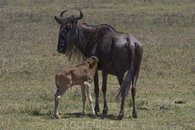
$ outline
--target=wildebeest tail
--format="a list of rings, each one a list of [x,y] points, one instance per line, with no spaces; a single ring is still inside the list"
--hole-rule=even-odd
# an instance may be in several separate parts
[[[129,46],[131,58],[129,69],[127,74],[124,80],[119,89],[118,96],[117,94],[116,100],[119,100],[121,94],[122,99],[125,99],[128,94],[130,86],[131,86],[132,78],[133,80],[134,69],[134,65],[135,51],[135,47],[134,43],[130,43],[132,44],[129,44]]]

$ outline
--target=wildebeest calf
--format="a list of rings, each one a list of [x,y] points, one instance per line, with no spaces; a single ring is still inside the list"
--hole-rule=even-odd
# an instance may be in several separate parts
[[[54,95],[55,105],[54,115],[56,118],[60,118],[58,111],[59,101],[61,96],[65,93],[68,88],[73,86],[74,85],[80,85],[81,87],[82,94],[83,108],[83,114],[86,115],[85,106],[86,96],[85,92],[85,88],[87,89],[87,93],[90,104],[92,111],[93,116],[96,117],[96,116],[92,103],[91,91],[90,93],[91,86],[90,84],[93,80],[95,73],[97,70],[97,69],[98,58],[94,56],[84,60],[86,60],[86,62],[82,64],[75,67],[65,67],[61,70],[55,75],[55,79],[57,90],[56,94]]]

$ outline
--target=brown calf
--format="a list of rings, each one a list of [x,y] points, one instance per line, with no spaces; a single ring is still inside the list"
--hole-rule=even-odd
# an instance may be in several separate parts
[[[92,99],[90,89],[91,85],[90,84],[93,80],[95,73],[97,70],[97,66],[98,60],[99,59],[94,56],[84,60],[86,60],[87,61],[83,64],[79,65],[75,67],[65,67],[61,70],[55,75],[55,79],[57,90],[56,94],[54,95],[55,105],[54,115],[56,118],[60,118],[58,111],[59,101],[61,96],[65,93],[68,88],[73,86],[74,85],[80,85],[81,87],[82,94],[83,108],[83,114],[86,115],[85,106],[86,96],[85,92],[85,88],[87,89],[87,93],[90,104],[92,111],[93,116],[96,117],[96,116],[92,103]]]

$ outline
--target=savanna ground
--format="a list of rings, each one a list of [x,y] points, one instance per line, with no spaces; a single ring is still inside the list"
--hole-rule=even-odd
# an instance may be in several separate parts
[[[148,1],[140,0],[123,0],[119,3],[118,0],[75,0],[71,1],[65,0],[33,0],[29,1],[23,0],[0,0],[0,129],[95,129],[188,129],[195,129],[195,4],[194,0],[152,0]],[[107,115],[102,115],[100,112],[97,119],[93,119],[88,101],[86,103],[87,116],[82,116],[82,104],[80,86],[75,86],[66,92],[61,99],[59,111],[62,119],[58,120],[53,117],[54,105],[53,96],[56,91],[54,80],[55,73],[64,66],[72,66],[78,64],[70,62],[64,55],[57,53],[56,48],[58,37],[59,26],[55,21],[53,16],[59,16],[60,12],[66,9],[70,10],[65,15],[79,14],[78,8],[81,8],[84,14],[84,18],[80,22],[96,25],[106,23],[110,25],[119,31],[131,33],[137,36],[143,45],[144,51],[142,63],[139,78],[137,84],[136,106],[138,109],[138,119],[132,118],[132,103],[130,93],[126,100],[125,109],[125,118],[121,121],[116,121],[120,108],[120,103],[116,102],[115,99],[119,85],[116,77],[109,75],[108,80],[107,98],[109,110]],[[100,111],[102,111],[103,105],[103,96],[100,90]],[[176,104],[175,101],[182,101],[187,103],[181,104]],[[93,101],[95,100],[94,91],[92,91]]]

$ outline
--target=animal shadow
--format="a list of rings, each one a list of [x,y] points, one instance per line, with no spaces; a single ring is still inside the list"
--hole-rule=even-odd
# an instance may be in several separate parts
[[[83,113],[76,112],[78,113],[69,113],[63,114],[62,118],[71,118],[69,117],[76,118],[80,118],[87,117],[95,119],[108,119],[113,120],[117,118],[118,117],[112,114],[104,114],[106,115],[102,114],[97,114],[97,118],[93,118],[95,117],[91,114],[87,114],[85,117],[83,114]]]

